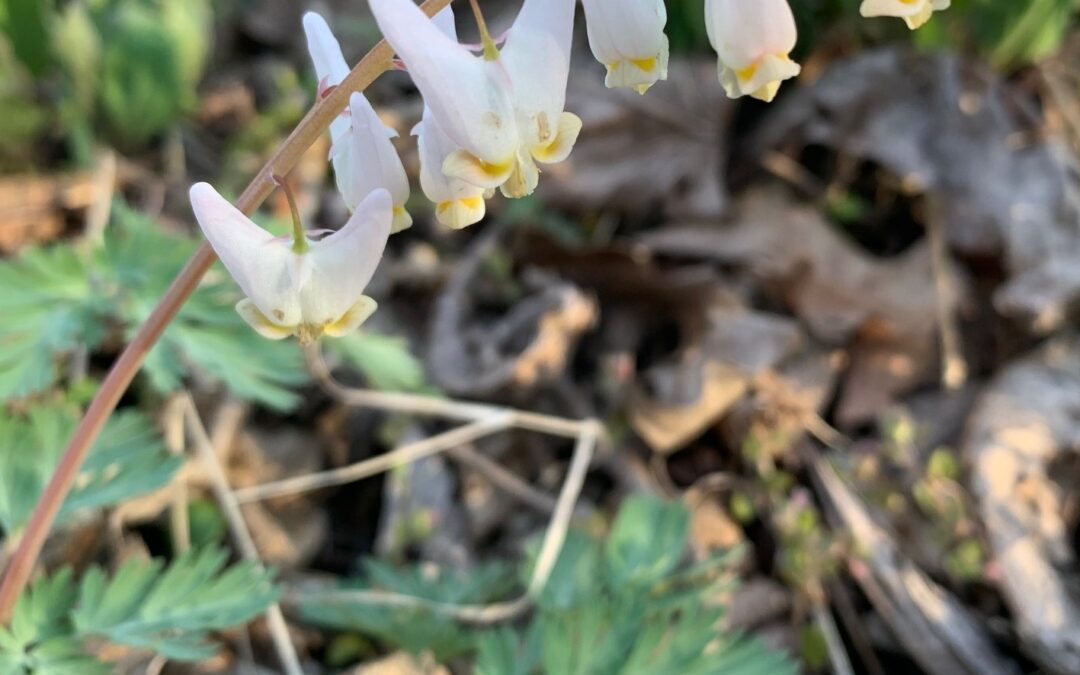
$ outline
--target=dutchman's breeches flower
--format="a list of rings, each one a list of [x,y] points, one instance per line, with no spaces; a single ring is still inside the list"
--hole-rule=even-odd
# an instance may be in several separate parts
[[[368,0],[381,31],[406,66],[439,128],[459,148],[446,157],[442,167],[443,174],[485,189],[499,187],[507,197],[520,197],[533,193],[539,177],[538,163],[559,163],[569,155],[582,125],[580,119],[564,110],[575,5],[575,0],[526,0],[500,52],[485,33],[484,57],[474,56],[465,47],[446,35],[410,0]]]
[[[363,94],[352,93],[348,110],[331,124],[332,149],[331,153],[338,189],[350,210],[354,210],[360,201],[375,189],[384,188],[390,192],[394,206],[393,232],[404,230],[412,224],[412,218],[404,208],[410,192],[407,174],[391,139],[397,136],[396,132],[382,123],[374,109]],[[317,13],[309,12],[302,18],[309,49],[320,84],[320,92],[340,84],[350,71],[339,45],[325,20]]]
[[[903,18],[910,29],[914,30],[926,23],[931,17],[934,11],[941,11],[949,8],[952,0],[863,0],[859,12],[865,17],[873,17],[886,16]]]
[[[435,205],[435,215],[439,222],[453,229],[461,229],[480,221],[486,213],[485,197],[489,191],[456,178],[446,176],[442,170],[446,157],[461,148],[450,139],[437,123],[430,108],[425,105],[422,120],[412,131],[417,136],[420,165],[420,182],[423,192]],[[456,41],[456,29],[451,6],[446,6],[432,20],[444,34]]]
[[[797,31],[793,14],[787,0],[706,0],[705,7],[708,37],[719,58],[719,79],[729,97],[736,98],[746,95],[765,101],[771,101],[775,96],[782,81],[797,76],[802,68],[788,57],[797,42]]]
[[[297,335],[303,344],[325,335],[335,337],[350,333],[362,324],[376,309],[376,301],[362,294],[377,266],[389,236],[394,213],[390,193],[384,189],[375,190],[360,202],[344,227],[320,240],[309,239],[297,222],[292,238],[277,238],[257,225],[218,194],[208,183],[198,183],[191,188],[190,197],[195,216],[205,236],[246,297],[236,307],[239,314],[260,334],[273,340]]]
[[[664,30],[667,20],[667,14],[664,0],[583,0],[590,46],[594,56],[607,67],[606,87],[631,87],[643,94],[656,82],[667,78],[669,46]]]

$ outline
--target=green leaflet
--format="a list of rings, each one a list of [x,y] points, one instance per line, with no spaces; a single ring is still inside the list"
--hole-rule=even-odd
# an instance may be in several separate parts
[[[181,459],[166,451],[150,421],[140,413],[128,410],[112,416],[83,466],[75,486],[62,506],[59,516],[61,520],[80,509],[108,506],[154,490],[166,484],[181,464]],[[6,533],[17,531],[24,525],[51,474],[78,419],[79,407],[62,401],[32,407],[24,416],[0,411],[0,528]]]
[[[86,655],[81,646],[87,638],[104,639],[116,644],[152,649],[169,659],[193,661],[209,657],[217,650],[208,639],[208,632],[242,624],[262,612],[279,597],[279,590],[272,584],[269,572],[254,563],[241,563],[226,567],[228,554],[219,548],[207,548],[187,553],[167,565],[159,560],[129,560],[110,578],[101,568],[91,568],[77,584],[69,568],[35,581],[18,601],[10,628],[0,628],[0,675],[98,675],[112,670]]]

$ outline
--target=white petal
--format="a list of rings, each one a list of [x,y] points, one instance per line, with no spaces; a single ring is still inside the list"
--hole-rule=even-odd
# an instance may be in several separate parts
[[[323,326],[338,321],[359,301],[381,258],[391,229],[393,208],[389,191],[378,189],[369,194],[357,207],[350,219],[342,229],[320,241],[312,242],[309,254],[313,262],[311,276],[300,295],[304,324]]]
[[[420,161],[420,185],[427,198],[437,204],[480,197],[482,202],[484,188],[472,185],[462,180],[446,176],[443,172],[443,165],[447,157],[459,148],[441,129],[431,114],[430,109],[425,108],[421,123],[416,128]]]
[[[525,0],[517,19],[508,33],[505,47],[501,51],[499,61],[504,64],[512,82],[514,102],[522,141],[531,146],[548,142],[560,115],[564,110],[572,40],[575,4],[574,0]]]
[[[706,26],[711,43],[722,61],[727,67],[740,70],[750,66],[766,55],[788,55],[793,49],[798,38],[794,18],[787,0],[706,0]]]
[[[509,83],[496,62],[489,62],[475,56],[440,30],[411,0],[369,0],[370,7],[383,34],[406,65],[413,80],[442,128],[458,145],[487,162],[498,163],[509,159],[518,144],[513,105],[508,90]]]
[[[222,197],[208,183],[197,183],[190,189],[190,197],[194,213],[204,234],[225,266],[245,294],[265,316],[280,325],[291,326],[299,323],[301,315],[299,300],[293,284],[291,262],[294,257],[289,244],[278,241],[268,232],[258,226]]]
[[[333,148],[333,162],[337,186],[349,209],[355,209],[358,203],[375,189],[382,188],[389,190],[395,206],[404,206],[409,196],[408,178],[399,155],[391,140],[396,133],[382,122],[373,107],[361,93],[353,93],[350,98],[349,129]]]
[[[339,44],[324,18],[315,12],[307,12],[302,19],[307,41],[308,48],[319,82],[332,86],[340,85],[350,71]],[[348,119],[340,115],[330,125],[331,137],[335,141],[348,129]]]

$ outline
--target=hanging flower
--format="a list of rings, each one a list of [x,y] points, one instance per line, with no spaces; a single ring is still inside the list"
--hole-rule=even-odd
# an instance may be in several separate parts
[[[708,37],[719,58],[719,79],[729,97],[736,98],[746,95],[765,101],[773,100],[782,82],[799,74],[801,67],[788,57],[796,44],[797,32],[794,17],[787,0],[706,0],[705,8]]]
[[[643,94],[656,82],[667,78],[669,51],[668,39],[664,33],[667,17],[664,0],[583,0],[590,46],[594,55],[607,69],[606,86],[610,88],[619,87],[631,87]]]
[[[318,240],[310,238],[295,219],[292,237],[277,238],[257,225],[223,198],[208,183],[198,183],[191,188],[190,197],[194,213],[205,236],[246,297],[236,305],[237,312],[260,334],[273,340],[297,335],[302,343],[309,343],[323,335],[342,336],[358,328],[377,308],[376,301],[362,294],[377,266],[390,233],[392,218],[392,199],[385,189],[375,190],[358,204],[344,228]]]
[[[377,188],[386,188],[391,194],[394,205],[393,233],[406,229],[413,223],[405,207],[410,191],[406,172],[391,139],[397,136],[397,132],[383,124],[364,94],[352,93],[348,110],[331,123],[331,155],[338,189],[350,210],[355,209],[360,200]],[[320,84],[320,93],[340,84],[350,71],[338,43],[325,20],[317,13],[309,12],[304,15],[303,23],[311,56]]]
[[[872,17],[887,16],[903,18],[909,28],[913,30],[918,28],[927,22],[935,11],[941,11],[950,8],[951,0],[863,0],[860,9],[861,16]]]
[[[507,197],[521,197],[533,193],[539,178],[537,163],[549,164],[563,161],[570,153],[581,127],[580,118],[564,111],[575,4],[575,0],[526,0],[500,51],[483,26],[484,56],[474,56],[465,47],[443,33],[411,0],[368,0],[381,31],[407,67],[436,124],[459,149],[447,155],[442,167],[443,174],[482,188],[500,188]]]
[[[486,213],[485,197],[489,191],[443,173],[442,167],[448,155],[460,149],[437,124],[430,108],[425,105],[422,120],[412,131],[417,136],[420,162],[420,184],[424,193],[435,205],[436,218],[441,223],[454,229],[461,229],[480,221]],[[447,6],[433,18],[433,22],[443,33],[456,42],[456,28],[451,7]]]

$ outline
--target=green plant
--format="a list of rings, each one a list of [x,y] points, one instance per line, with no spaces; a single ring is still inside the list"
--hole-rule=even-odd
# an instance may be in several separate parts
[[[767,650],[755,640],[727,632],[720,627],[723,611],[714,601],[731,557],[720,557],[685,566],[683,553],[689,530],[689,516],[683,506],[645,497],[632,497],[624,504],[605,540],[574,531],[569,534],[548,583],[536,599],[536,609],[525,625],[469,632],[457,623],[422,609],[390,609],[340,596],[317,595],[300,601],[303,616],[314,623],[367,634],[385,643],[413,651],[433,650],[439,657],[473,653],[477,675],[587,674],[648,675],[659,673],[755,675],[796,673],[795,665],[784,655]],[[398,591],[444,602],[486,602],[505,596],[506,585],[491,582],[493,573],[489,567],[462,579],[453,575],[424,573],[424,567],[402,570],[378,565],[379,572],[349,585]],[[521,578],[529,577],[532,557],[519,570]]]
[[[112,672],[106,665],[87,655],[83,644],[91,638],[129,647],[149,649],[169,659],[187,661],[205,659],[217,651],[208,638],[208,632],[244,623],[263,611],[280,596],[267,571],[252,562],[227,566],[227,555],[222,549],[206,548],[183,555],[166,565],[161,560],[130,560],[111,575],[94,566],[77,581],[69,568],[35,581],[19,599],[9,627],[0,629],[0,675],[82,675]]]
[[[121,148],[136,149],[173,126],[197,104],[196,89],[209,53],[212,18],[210,0],[71,0],[60,4],[50,0],[7,0],[0,8],[0,53],[10,53],[14,58],[5,62],[3,85],[18,87],[19,98],[7,99],[0,91],[0,116],[23,134],[12,141],[5,134],[0,155],[12,159],[20,157],[19,144],[28,142],[30,135],[46,132],[46,126],[33,120],[49,118],[55,122],[77,161],[90,161],[96,138],[104,138]]]
[[[82,468],[77,486],[65,500],[59,516],[61,520],[82,509],[108,506],[158,488],[167,483],[180,465],[181,459],[167,452],[148,419],[139,412],[127,410],[112,417]],[[67,439],[79,418],[80,408],[68,400],[36,404],[23,413],[0,411],[0,529],[9,536],[22,528],[57,462]]]

